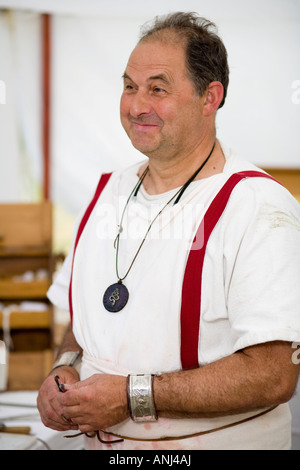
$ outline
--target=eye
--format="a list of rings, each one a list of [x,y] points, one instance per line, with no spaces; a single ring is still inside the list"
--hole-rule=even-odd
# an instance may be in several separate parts
[[[124,86],[124,90],[130,91],[134,89],[134,87],[133,86],[129,84],[125,84]]]
[[[157,87],[153,87],[153,93],[156,94],[160,95],[162,94],[166,94],[166,90],[160,87],[156,86]]]
[[[124,88],[123,88],[125,92],[129,92],[129,93],[133,91],[134,91],[135,88],[133,84],[131,84],[133,83],[129,81],[125,81],[124,84]]]

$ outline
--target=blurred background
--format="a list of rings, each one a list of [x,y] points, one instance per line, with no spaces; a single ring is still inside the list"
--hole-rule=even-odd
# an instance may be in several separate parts
[[[274,174],[300,201],[300,0],[162,0],[124,2],[120,0],[0,0],[0,314],[2,337],[8,346],[9,365],[3,390],[36,389],[52,359],[52,354],[59,343],[68,319],[64,312],[52,311],[45,296],[48,285],[70,247],[75,217],[90,199],[101,173],[119,168],[144,159],[131,145],[119,121],[119,102],[122,89],[122,77],[129,55],[137,42],[141,26],[156,16],[174,11],[194,11],[215,23],[228,51],[230,71],[230,82],[226,104],[217,114],[217,130],[219,139],[249,160]],[[300,450],[300,401],[298,394],[291,402],[293,417],[293,446]],[[24,363],[30,364],[32,375],[24,370]]]

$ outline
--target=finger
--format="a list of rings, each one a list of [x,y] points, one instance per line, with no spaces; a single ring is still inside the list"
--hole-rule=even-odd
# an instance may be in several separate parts
[[[77,429],[77,427],[74,428],[74,424],[66,421],[62,416],[62,406],[58,398],[64,393],[59,392],[57,388],[57,384],[55,382],[54,377],[50,376],[45,380],[39,392],[37,399],[37,405],[42,421],[45,426],[58,431],[65,431],[71,429],[73,425],[73,429]]]
[[[78,392],[76,391],[69,390],[64,393],[59,395],[58,400],[60,408],[60,415],[63,408],[66,408],[74,406],[79,406],[81,402]]]
[[[58,431],[66,431],[75,426],[73,422],[71,425],[71,423],[67,421],[61,416],[57,415],[57,414],[50,411],[50,412],[47,413],[43,415],[41,415],[41,419],[43,423],[45,426]]]
[[[55,400],[49,401],[47,405],[44,409],[41,415],[42,420],[46,426],[56,430],[65,431],[69,429],[73,426],[74,429],[74,424],[65,417],[62,410],[63,408],[59,402],[59,398],[61,395],[61,393],[57,392],[57,399]]]
[[[79,430],[83,433],[93,433],[95,431],[93,427],[89,425],[83,424],[79,426]]]
[[[66,431],[70,429],[78,429],[78,428],[77,424],[63,414],[59,415],[56,413],[51,414],[49,413],[44,419],[43,421],[46,426],[56,430],[62,431]]]
[[[72,383],[64,384],[70,389],[79,389],[88,386],[93,385],[99,378],[99,374],[96,374],[83,380]]]
[[[76,422],[76,418],[81,417],[82,417],[83,413],[82,412],[82,408],[78,405],[74,405],[76,406],[69,406],[63,407],[62,412],[62,416],[68,420],[71,420],[73,423]]]
[[[85,382],[86,381],[77,381],[79,382],[69,383],[64,383],[65,392],[66,391],[75,390],[77,390],[87,385]]]

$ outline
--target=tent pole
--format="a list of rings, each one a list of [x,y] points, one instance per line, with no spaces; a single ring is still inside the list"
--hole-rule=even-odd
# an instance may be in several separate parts
[[[47,14],[42,14],[42,107],[43,111],[42,134],[43,164],[43,193],[44,199],[48,200],[50,197],[50,181],[51,183],[50,173],[51,163],[50,146],[51,100],[51,26],[51,15]]]

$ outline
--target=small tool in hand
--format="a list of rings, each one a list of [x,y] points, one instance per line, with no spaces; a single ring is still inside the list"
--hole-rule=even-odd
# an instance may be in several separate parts
[[[60,392],[65,392],[65,389],[64,384],[59,382],[59,377],[60,376],[56,375],[55,374],[54,379]]]
[[[57,375],[55,375],[54,378],[55,381],[59,391],[64,393],[66,391],[65,388],[64,383],[60,383],[59,380],[59,376]],[[67,422],[71,424],[73,424],[71,419],[69,419],[62,415],[62,418]]]

